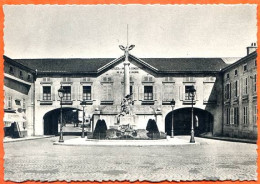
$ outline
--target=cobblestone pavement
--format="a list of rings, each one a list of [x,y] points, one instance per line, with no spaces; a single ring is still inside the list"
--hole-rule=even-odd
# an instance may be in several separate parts
[[[19,182],[27,180],[55,181],[59,180],[74,181],[89,181],[128,180],[132,181],[141,180],[157,181],[168,180],[173,180],[177,181],[182,180],[257,180],[257,171],[256,161],[257,155],[256,151],[257,145],[253,144],[229,142],[200,138],[196,138],[202,145],[167,146],[133,147],[115,146],[111,147],[107,146],[103,147],[99,146],[65,146],[53,145],[53,142],[57,141],[58,137],[51,138],[5,143],[5,180],[9,180]],[[65,140],[75,138],[75,136],[64,136]],[[180,137],[184,139],[189,139],[189,137]]]

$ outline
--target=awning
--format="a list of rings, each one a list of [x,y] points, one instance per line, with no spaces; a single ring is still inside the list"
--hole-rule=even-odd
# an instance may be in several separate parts
[[[23,118],[23,114],[19,113],[19,114],[15,112],[5,112],[4,115],[4,120],[5,126],[11,126],[11,123],[16,122],[26,122],[26,119]]]

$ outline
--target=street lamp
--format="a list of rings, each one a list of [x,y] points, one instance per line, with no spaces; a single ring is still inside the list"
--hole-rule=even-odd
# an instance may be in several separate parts
[[[191,136],[190,143],[195,143],[194,134],[194,119],[193,115],[194,117],[193,107],[193,103],[195,95],[196,89],[195,90],[194,86],[191,86],[190,90],[189,88],[189,96],[191,97],[192,103],[192,107],[191,111],[192,109],[191,116]]]
[[[174,138],[174,115],[173,110],[175,106],[175,101],[173,98],[172,101],[169,103],[171,103],[172,111],[172,121],[171,134],[171,138]]]
[[[64,142],[63,137],[63,133],[62,126],[63,128],[62,113],[62,99],[64,96],[65,91],[62,86],[62,84],[60,88],[58,91],[58,95],[60,98],[60,107],[61,105],[60,112],[60,133],[59,142]]]
[[[86,107],[86,102],[84,99],[84,102],[83,100],[81,104],[83,108],[83,118],[82,123],[83,121],[82,128],[82,133],[81,138],[85,138],[84,126],[85,116],[85,112],[84,108]]]

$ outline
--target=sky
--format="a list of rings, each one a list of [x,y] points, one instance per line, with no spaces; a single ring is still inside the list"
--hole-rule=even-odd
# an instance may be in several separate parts
[[[128,36],[129,44],[134,44],[135,48],[130,53],[141,58],[149,58],[192,57],[242,57],[246,55],[246,47],[253,42],[257,42],[257,35],[256,5],[61,5],[4,5],[4,12],[5,17],[4,26],[4,52],[6,56],[13,58],[117,58],[124,54],[117,45],[126,45],[127,41],[127,24],[128,26]]]

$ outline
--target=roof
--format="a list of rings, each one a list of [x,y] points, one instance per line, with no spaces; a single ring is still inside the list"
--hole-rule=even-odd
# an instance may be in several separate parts
[[[142,60],[148,63],[159,70],[161,72],[211,72],[209,71],[215,72],[220,71],[222,68],[227,66],[227,64],[220,58],[142,58]]]
[[[36,71],[42,73],[98,73],[102,71],[123,61],[125,56],[122,56],[118,58],[81,58],[53,59],[13,59],[17,62]],[[130,63],[132,59],[140,64],[158,73],[169,72],[218,72],[224,67],[228,66],[223,60],[222,58],[138,58],[130,54]]]
[[[248,60],[255,59],[257,56],[257,52],[255,51],[251,53],[242,58],[235,62],[223,68],[222,71],[224,72],[232,68],[236,67],[242,63],[244,63],[248,61]]]

